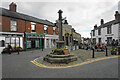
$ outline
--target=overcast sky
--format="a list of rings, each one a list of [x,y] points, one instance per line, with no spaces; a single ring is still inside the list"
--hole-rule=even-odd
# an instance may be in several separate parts
[[[5,8],[9,9],[9,5],[11,2],[15,2],[17,5],[17,12],[23,13],[29,15],[42,19],[46,19],[52,22],[55,22],[58,18],[58,13],[57,13],[60,8],[63,12],[63,17],[67,17],[68,22],[74,29],[75,27],[76,32],[80,33],[82,37],[90,37],[90,32],[93,28],[95,24],[100,25],[100,20],[103,19],[104,19],[104,22],[107,22],[115,19],[114,15],[116,10],[118,10],[118,3],[120,0],[2,0],[2,4],[1,6]]]

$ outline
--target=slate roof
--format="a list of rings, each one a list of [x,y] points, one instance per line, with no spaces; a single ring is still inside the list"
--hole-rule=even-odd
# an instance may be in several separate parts
[[[94,30],[98,30],[96,29],[107,27],[113,24],[115,24],[120,23],[120,19],[118,20],[113,20],[103,24],[99,26],[96,26],[98,27],[92,30],[93,31]]]
[[[51,22],[47,20],[44,20],[33,17],[28,15],[16,12],[8,10],[9,9],[1,8],[0,6],[0,15],[13,18],[18,19],[29,21],[33,22],[47,25],[52,26],[53,26],[55,25]]]

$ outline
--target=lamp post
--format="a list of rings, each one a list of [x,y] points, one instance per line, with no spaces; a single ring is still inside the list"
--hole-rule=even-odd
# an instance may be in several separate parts
[[[91,38],[90,45],[90,50],[92,47],[92,33],[90,33]]]

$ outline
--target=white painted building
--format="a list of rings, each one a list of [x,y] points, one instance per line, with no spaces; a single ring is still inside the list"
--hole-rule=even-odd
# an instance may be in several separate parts
[[[45,44],[45,48],[48,48],[46,49],[56,47],[56,41],[58,41],[58,37],[59,39],[58,35],[45,35],[45,39],[44,44]]]
[[[23,35],[25,34],[21,33],[9,32],[0,32],[0,54],[3,50],[3,49],[7,47],[9,42],[9,45],[10,43],[12,47],[19,47],[23,48]]]
[[[44,30],[45,34],[44,32],[45,36],[44,43],[44,48],[46,49],[56,47],[56,40],[57,42],[59,38],[57,34],[56,36],[56,27],[53,27],[53,35],[47,34],[47,30],[48,26],[46,25],[44,25]]]
[[[109,45],[109,43],[110,45],[113,39],[120,41],[120,13],[117,11],[116,10],[115,16],[115,20],[110,21],[106,23],[105,24],[103,19],[101,19],[101,25],[99,26],[95,25],[93,30],[91,30],[92,35],[91,38],[92,36],[92,41],[95,45],[95,43],[100,43],[101,42]]]

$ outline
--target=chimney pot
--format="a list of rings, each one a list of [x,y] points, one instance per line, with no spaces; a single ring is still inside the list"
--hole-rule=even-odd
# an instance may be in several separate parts
[[[97,28],[97,23],[94,27],[94,29]]]
[[[101,25],[104,24],[104,21],[105,20],[101,19]]]
[[[116,20],[120,19],[120,15],[118,11],[115,11],[115,20]]]

